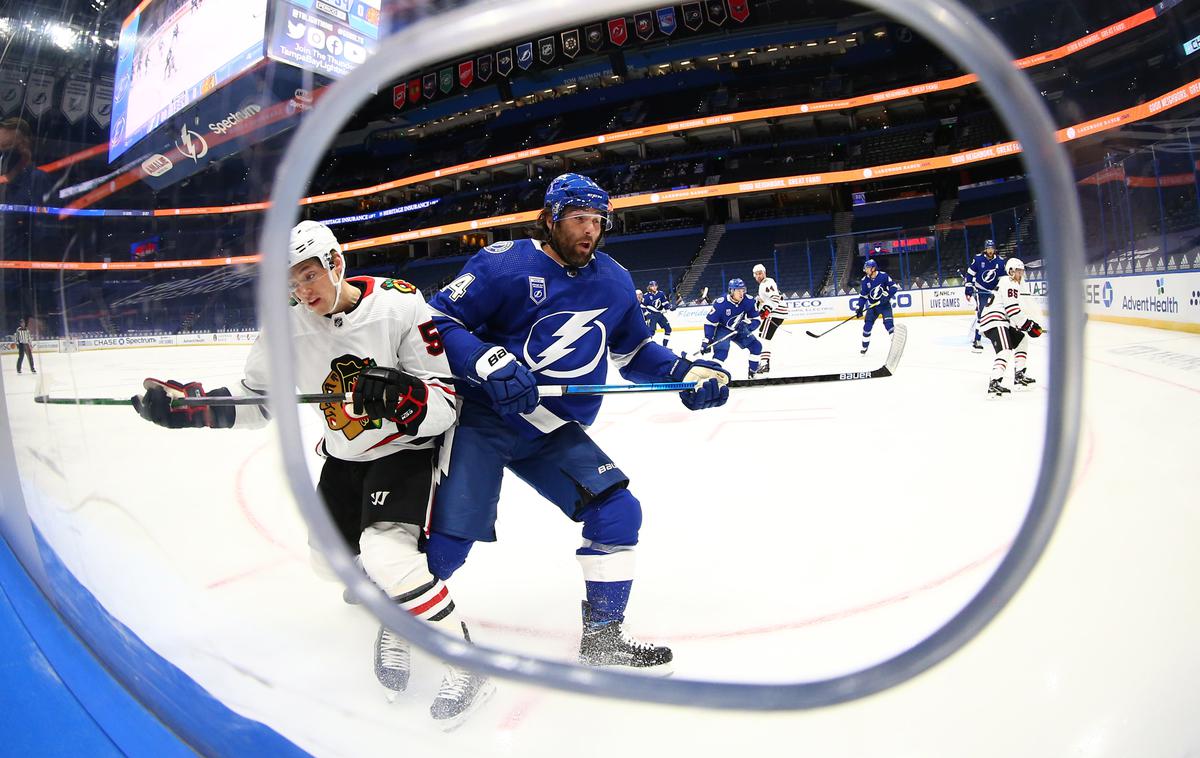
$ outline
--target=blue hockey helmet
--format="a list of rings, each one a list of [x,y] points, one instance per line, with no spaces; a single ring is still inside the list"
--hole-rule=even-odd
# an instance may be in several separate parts
[[[652,280],[648,282],[647,287],[654,287],[658,286],[658,285],[657,281],[653,280]]]
[[[984,248],[985,252],[989,250],[995,252],[994,240],[990,239],[986,239],[984,244]]]
[[[560,220],[564,211],[570,207],[593,209],[602,216],[604,230],[610,230],[612,225],[609,194],[590,179],[577,173],[565,173],[553,179],[545,193],[544,206],[550,213],[550,219],[555,222]]]
[[[728,290],[731,292],[738,289],[747,289],[746,282],[742,279],[736,277],[729,280],[728,285]]]
[[[865,262],[863,266],[863,270],[865,271],[869,268],[873,268],[878,269],[877,262],[872,258],[868,258]]]

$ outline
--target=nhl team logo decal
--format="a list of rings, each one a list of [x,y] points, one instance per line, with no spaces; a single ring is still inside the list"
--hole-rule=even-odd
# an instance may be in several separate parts
[[[543,277],[531,276],[528,277],[529,283],[529,296],[533,303],[539,305],[546,300],[547,293],[546,284]]]

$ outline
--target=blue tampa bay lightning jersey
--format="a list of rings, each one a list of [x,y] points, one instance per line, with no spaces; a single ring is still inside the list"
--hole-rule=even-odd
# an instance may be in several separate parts
[[[967,270],[965,277],[965,284],[969,288],[994,292],[1001,277],[1006,275],[1004,261],[998,254],[989,260],[983,253],[976,255]]]
[[[643,294],[642,301],[642,305],[647,309],[653,312],[663,312],[670,309],[669,297],[661,290],[653,293],[648,291]]]
[[[547,255],[533,239],[492,243],[472,256],[457,278],[429,300],[454,376],[461,379],[472,374],[467,362],[482,345],[501,345],[532,371],[539,385],[600,384],[607,382],[608,356],[626,378],[635,382],[669,381],[682,362],[678,356],[652,341],[651,333],[643,319],[630,273],[608,255],[598,251],[587,265],[577,269],[564,266]],[[575,396],[544,398],[533,412],[504,418],[528,437],[547,433],[569,421],[592,424],[600,408],[601,396]],[[488,404],[486,393],[462,380],[456,383],[466,397]]]
[[[899,285],[885,272],[877,270],[874,276],[866,275],[862,277],[860,288],[860,296],[868,301],[883,304],[889,302],[899,289]]]
[[[726,295],[718,298],[713,302],[707,315],[704,330],[705,338],[711,340],[716,334],[718,327],[730,331],[736,331],[739,324],[752,324],[759,317],[752,300],[743,296],[740,302],[734,303]]]

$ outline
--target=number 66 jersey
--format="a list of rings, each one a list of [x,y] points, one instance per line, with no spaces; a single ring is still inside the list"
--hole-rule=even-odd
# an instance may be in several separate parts
[[[370,461],[404,449],[432,448],[435,438],[456,422],[456,398],[449,381],[450,371],[441,339],[422,296],[414,286],[401,280],[354,276],[345,280],[361,292],[360,300],[346,312],[319,317],[300,304],[292,307],[290,313],[297,387],[301,393],[341,393],[351,391],[360,372],[373,365],[396,368],[424,381],[428,388],[427,414],[413,434],[402,434],[396,422],[354,417],[351,402],[330,402],[311,406],[324,417],[325,429],[320,453],[348,461]],[[268,386],[267,335],[262,332],[251,348],[240,387],[229,388],[236,395],[265,394]],[[252,428],[264,425],[268,419],[265,406],[238,406],[234,427]]]

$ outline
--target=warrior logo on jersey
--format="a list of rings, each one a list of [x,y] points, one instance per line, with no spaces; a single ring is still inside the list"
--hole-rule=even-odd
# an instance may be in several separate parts
[[[330,361],[332,369],[322,383],[322,393],[342,393],[351,391],[358,376],[365,369],[375,365],[372,359],[358,358],[348,353]],[[341,431],[348,440],[353,440],[366,429],[377,429],[381,427],[381,421],[364,418],[352,418],[348,413],[344,402],[329,402],[319,404],[325,417],[328,428],[335,431]]]
[[[398,279],[393,279],[389,278],[382,283],[381,288],[385,290],[394,290],[403,294],[415,294],[418,290],[414,285],[406,281]]]
[[[524,359],[530,370],[552,378],[572,378],[584,376],[593,371],[606,356],[607,331],[599,317],[608,309],[602,308],[582,312],[564,311],[544,316],[534,324],[524,345]]]
[[[536,304],[540,304],[546,299],[547,293],[545,278],[538,276],[528,276],[529,286],[529,298]]]

